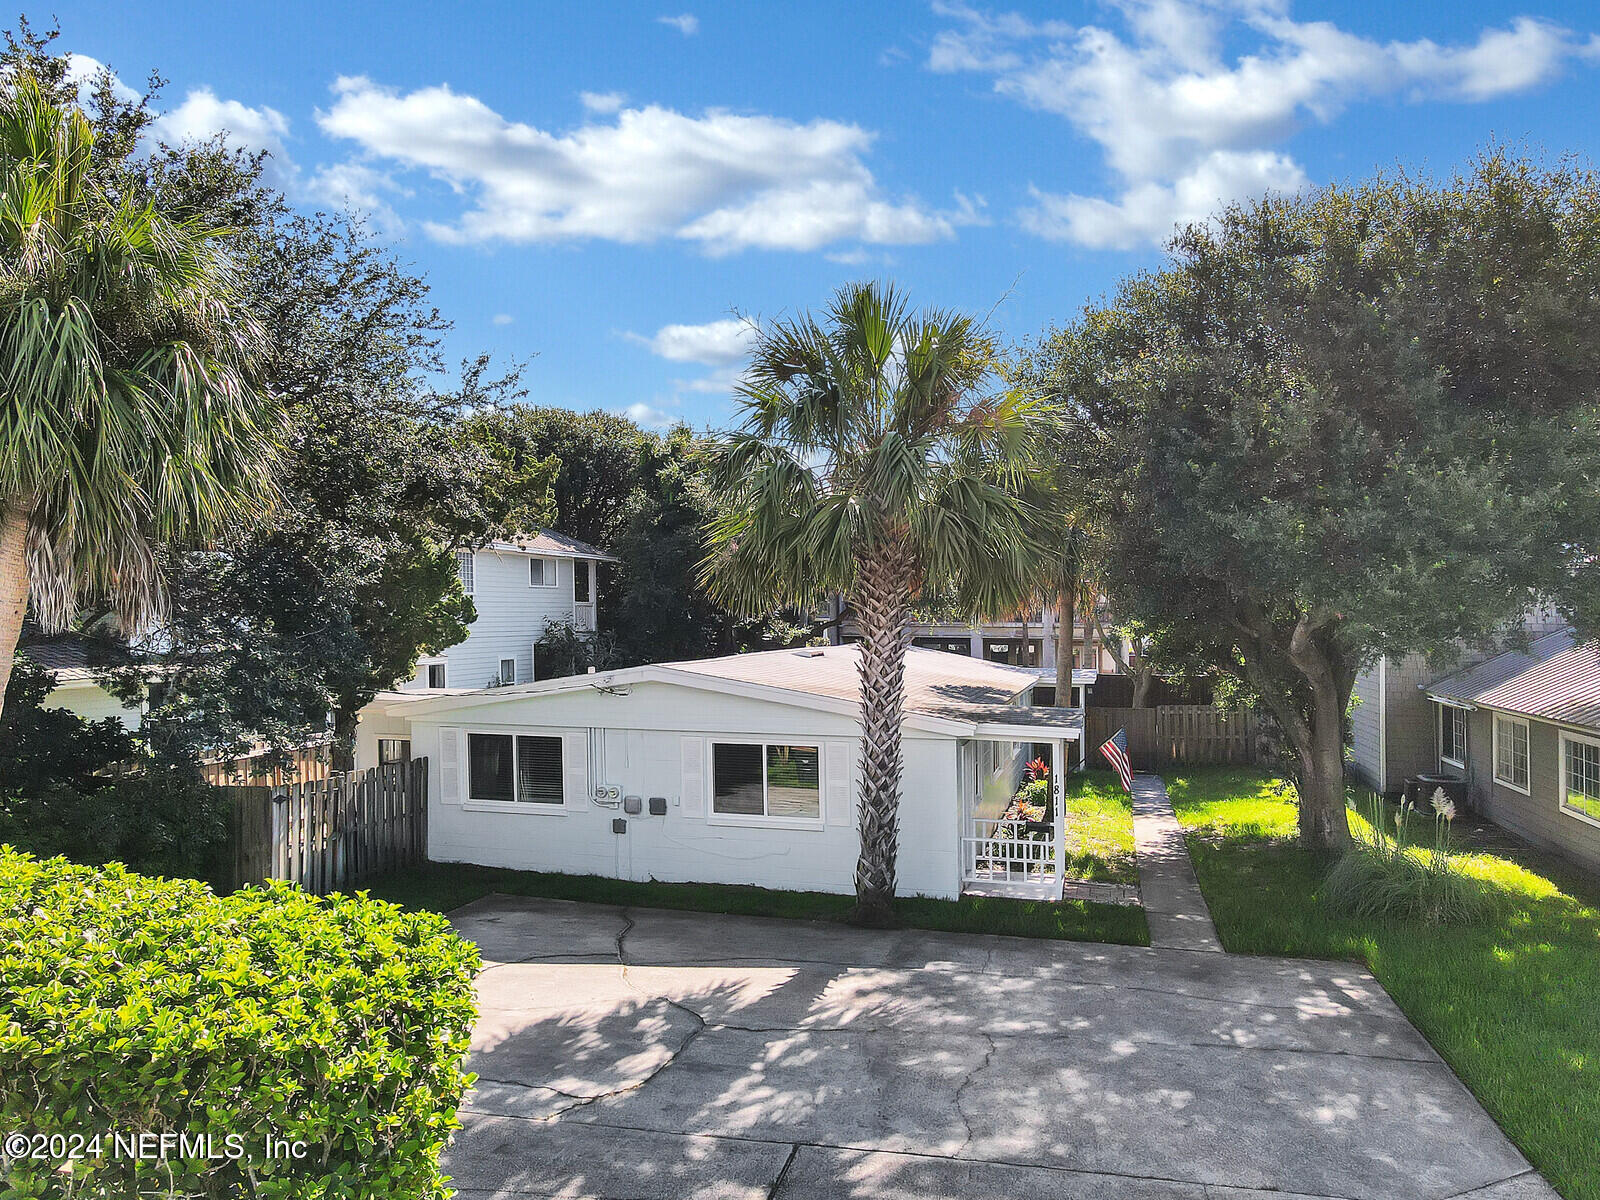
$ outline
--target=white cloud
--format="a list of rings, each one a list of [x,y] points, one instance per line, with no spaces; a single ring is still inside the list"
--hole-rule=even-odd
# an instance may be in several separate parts
[[[674,28],[686,37],[695,35],[699,29],[699,18],[690,12],[675,16],[662,16],[657,18],[657,22]]]
[[[752,320],[745,318],[727,318],[697,325],[671,324],[662,327],[653,335],[647,336],[631,333],[626,335],[629,339],[647,347],[656,355],[673,362],[692,362],[715,367],[723,367],[744,361],[760,333],[759,326]]]
[[[601,93],[585,91],[580,93],[580,99],[586,110],[600,114],[611,114],[620,110],[626,102],[625,94],[617,91]]]
[[[1182,225],[1202,221],[1238,198],[1299,191],[1309,183],[1302,169],[1288,156],[1268,151],[1215,151],[1171,184],[1147,181],[1134,184],[1114,200],[1074,194],[1056,195],[1031,188],[1034,203],[1018,213],[1022,227],[1039,236],[1099,249],[1131,249],[1140,244],[1165,242]]]
[[[505,313],[497,313],[492,318],[492,323],[497,326],[508,326],[514,322],[514,318],[511,314]]]
[[[968,205],[937,212],[913,198],[886,197],[863,160],[874,136],[859,126],[819,119],[804,123],[712,110],[695,117],[657,106],[621,109],[611,121],[592,121],[561,135],[507,120],[477,99],[440,85],[402,94],[361,77],[337,80],[334,105],[317,117],[326,134],[356,142],[367,155],[429,172],[450,185],[468,204],[455,223],[428,223],[426,230],[439,240],[458,243],[531,242],[594,238],[641,244],[671,238],[694,242],[713,255],[752,248],[807,251],[845,240],[879,244],[925,243],[952,237],[956,226],[977,219]]]
[[[288,119],[270,106],[250,107],[238,101],[219,99],[209,87],[202,87],[191,91],[179,106],[163,114],[154,124],[153,130],[160,139],[175,144],[187,141],[203,141],[222,133],[230,145],[253,151],[265,150],[270,154],[269,175],[279,187],[287,186],[293,179],[295,167],[285,148],[290,129]]]
[[[387,198],[391,195],[410,194],[387,173],[360,162],[347,161],[324,166],[313,175],[306,185],[306,194],[312,199],[341,208],[351,208],[367,213],[385,232],[396,233],[403,229],[404,223]]]
[[[1021,220],[1035,232],[1099,246],[1124,246],[1168,236],[1172,219],[1188,220],[1202,207],[1305,184],[1305,174],[1290,157],[1273,149],[1307,120],[1330,123],[1350,104],[1382,96],[1413,101],[1482,101],[1532,88],[1552,78],[1573,59],[1595,57],[1589,42],[1550,22],[1524,17],[1461,44],[1442,46],[1430,40],[1383,43],[1323,21],[1296,21],[1286,0],[1111,0],[1124,28],[1043,23],[954,4],[935,6],[950,23],[933,41],[927,65],[936,72],[970,71],[992,76],[995,91],[1034,109],[1059,115],[1100,147],[1120,185],[1114,198],[1038,193]]]
[[[67,79],[77,86],[79,103],[85,105],[89,103],[98,78],[106,65],[93,57],[75,52],[67,53]],[[126,85],[114,72],[111,77],[113,94],[120,100],[127,103],[136,103],[141,97],[141,93]]]
[[[682,418],[641,402],[629,406],[618,413],[641,426],[649,428],[668,428],[678,423]]]

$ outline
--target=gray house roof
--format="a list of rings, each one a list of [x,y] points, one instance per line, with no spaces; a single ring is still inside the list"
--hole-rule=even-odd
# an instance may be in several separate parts
[[[1578,726],[1600,729],[1600,640],[1577,644],[1570,628],[1538,638],[1526,651],[1511,651],[1426,686],[1428,696]]]
[[[492,541],[488,549],[564,558],[585,558],[616,563],[616,558],[585,542],[553,530],[542,529],[531,533],[519,533],[508,539]]]

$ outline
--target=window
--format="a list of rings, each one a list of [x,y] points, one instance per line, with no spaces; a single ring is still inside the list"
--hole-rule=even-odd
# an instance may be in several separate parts
[[[458,575],[464,592],[468,595],[473,595],[475,583],[475,555],[470,551],[457,551],[457,565]]]
[[[470,798],[477,801],[559,804],[564,803],[563,782],[562,738],[555,736],[542,736],[469,733],[468,738],[469,778]]]
[[[544,558],[530,558],[529,563],[529,582],[531,587],[556,587],[557,581],[556,560]]]
[[[408,762],[411,758],[410,743],[409,739],[391,738],[380,738],[377,743],[378,761],[379,765]]]
[[[1466,711],[1458,707],[1441,705],[1440,737],[1440,759],[1457,766],[1464,766],[1466,757],[1467,737]]]
[[[574,561],[574,602],[579,603],[589,603],[591,596],[591,564],[586,561]]]
[[[1561,808],[1568,813],[1600,825],[1600,740],[1562,732],[1561,737]]]
[[[447,677],[446,664],[442,662],[427,663],[427,686],[431,689],[441,689],[447,687]]]
[[[1529,790],[1529,728],[1527,722],[1503,716],[1497,713],[1494,717],[1494,741],[1493,768],[1495,781],[1527,794]]]
[[[514,657],[500,658],[500,663],[498,680],[501,685],[508,685],[516,682],[516,663]]]
[[[713,811],[716,815],[821,820],[820,750],[815,746],[713,743]]]

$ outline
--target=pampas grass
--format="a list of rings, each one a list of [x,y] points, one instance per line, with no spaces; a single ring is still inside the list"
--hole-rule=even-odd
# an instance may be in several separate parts
[[[1495,897],[1464,869],[1463,860],[1451,847],[1451,824],[1456,814],[1453,804],[1440,789],[1433,796],[1435,835],[1433,847],[1416,844],[1409,838],[1410,816],[1417,810],[1408,802],[1394,812],[1391,836],[1382,798],[1374,794],[1367,803],[1367,829],[1355,831],[1355,842],[1329,872],[1318,893],[1329,909],[1349,916],[1407,921],[1432,926],[1470,924],[1484,920],[1496,910]]]

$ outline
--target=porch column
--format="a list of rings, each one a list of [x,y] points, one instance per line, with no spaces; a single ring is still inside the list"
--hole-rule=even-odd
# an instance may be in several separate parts
[[[985,658],[984,649],[984,636],[981,627],[973,626],[971,630],[969,644],[971,657],[980,661]]]
[[[1040,664],[1041,668],[1052,671],[1056,664],[1055,614],[1054,608],[1046,604],[1042,617],[1042,650]],[[1062,703],[1058,696],[1057,704]]]
[[[1052,790],[1053,794],[1054,882],[1059,885],[1064,883],[1064,781],[1067,743],[1065,739],[1056,739],[1053,744]]]

